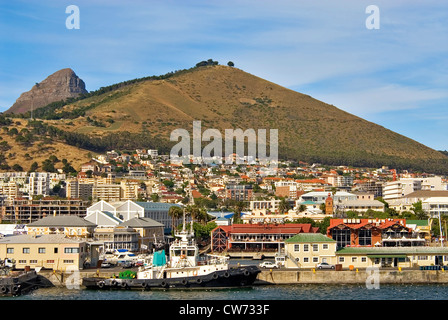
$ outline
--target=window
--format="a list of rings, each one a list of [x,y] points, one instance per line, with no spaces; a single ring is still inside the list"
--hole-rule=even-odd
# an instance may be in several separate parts
[[[63,263],[66,264],[73,264],[74,262],[74,260],[63,260]]]
[[[319,262],[319,258],[317,257],[313,257],[313,261],[314,263],[318,263]]]
[[[327,244],[323,244],[322,247],[323,250],[328,250],[329,249],[329,245]]]
[[[345,259],[344,257],[339,257],[339,262],[342,263],[346,260]]]
[[[418,256],[418,260],[428,260],[428,256]]]
[[[337,243],[337,247],[340,248],[345,247],[345,246],[350,244],[350,229],[333,229],[332,232],[332,237]]]
[[[294,244],[294,250],[295,252],[299,252],[300,250],[300,245],[298,244]]]
[[[64,248],[64,253],[69,254],[75,253],[79,253],[79,248]]]
[[[7,253],[9,254],[13,254],[14,252],[14,248],[7,248]]]
[[[23,248],[22,253],[27,254],[31,253],[30,252],[30,248]]]
[[[371,230],[369,229],[361,229],[359,232],[359,244],[362,245],[371,245]]]
[[[21,264],[26,264],[27,262],[27,260],[19,260],[18,263]]]
[[[319,251],[319,245],[317,244],[313,244],[312,247],[314,252]]]
[[[58,247],[54,248],[54,253],[57,254],[58,252],[58,248],[56,248]]]
[[[304,244],[304,252],[308,252],[309,250],[309,245],[308,244]]]
[[[309,262],[309,258],[308,257],[304,257],[303,260],[304,263],[308,263]]]
[[[353,263],[357,262],[357,257],[352,257],[352,259],[351,259]]]
[[[44,248],[38,248],[38,253],[41,254],[45,254],[46,253],[46,249]]]
[[[366,257],[362,257],[361,260],[361,262],[365,263],[366,261],[367,263],[367,258]]]
[[[37,264],[37,260],[30,260],[30,264]]]
[[[46,263],[49,264],[54,264],[54,260],[47,260]]]

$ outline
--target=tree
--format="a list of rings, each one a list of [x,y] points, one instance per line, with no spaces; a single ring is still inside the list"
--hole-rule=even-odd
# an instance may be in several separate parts
[[[20,165],[16,163],[16,165],[15,163],[12,167],[13,170],[19,172],[23,171],[22,165],[21,167]]]
[[[282,214],[284,214],[289,211],[290,207],[290,206],[289,202],[285,199],[284,198],[280,201],[279,206],[279,212]]]
[[[34,172],[37,171],[38,167],[38,163],[37,162],[33,162],[30,168],[30,172]]]
[[[172,219],[172,223],[173,229],[178,226],[175,226],[175,222],[179,219],[183,217],[183,209],[177,206],[171,206],[169,209],[168,214]]]
[[[422,202],[421,200],[413,204],[411,209],[419,220],[424,220],[428,218],[428,217],[425,211],[423,210],[422,206]]]
[[[234,63],[231,61],[230,61],[226,64],[230,67],[234,67]]]

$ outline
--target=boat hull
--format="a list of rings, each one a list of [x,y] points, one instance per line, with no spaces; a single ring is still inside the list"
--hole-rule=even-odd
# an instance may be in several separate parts
[[[244,266],[240,267],[230,268],[227,270],[216,271],[206,275],[163,279],[130,279],[108,278],[93,277],[89,278],[84,278],[82,284],[88,289],[154,289],[159,288],[163,289],[180,288],[208,288],[213,287],[217,288],[222,287],[242,287],[252,285],[261,271],[257,266]]]

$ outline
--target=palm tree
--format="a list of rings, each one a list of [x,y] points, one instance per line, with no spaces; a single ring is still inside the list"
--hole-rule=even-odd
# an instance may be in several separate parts
[[[183,209],[177,206],[171,206],[169,209],[168,214],[172,219],[172,223],[173,229],[176,227],[175,222],[176,221],[181,218],[182,218],[183,214]]]
[[[290,207],[290,206],[289,202],[285,199],[283,198],[279,204],[279,211],[282,215],[283,214],[289,211]]]

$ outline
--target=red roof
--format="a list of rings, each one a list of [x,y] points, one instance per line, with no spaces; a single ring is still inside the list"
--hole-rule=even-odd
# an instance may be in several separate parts
[[[249,233],[266,234],[288,234],[295,233],[293,234],[302,233],[318,233],[318,227],[312,227],[311,224],[255,224],[234,224],[229,226],[218,226],[222,229],[227,233],[244,233],[251,234]]]
[[[344,225],[352,229],[358,229],[370,224],[381,229],[384,229],[396,224],[399,224],[406,227],[406,220],[404,219],[330,219],[330,225],[328,229],[330,229],[340,225]],[[359,222],[353,222],[359,220]]]

